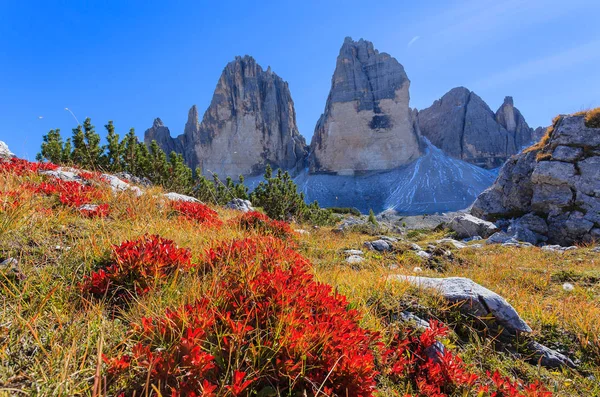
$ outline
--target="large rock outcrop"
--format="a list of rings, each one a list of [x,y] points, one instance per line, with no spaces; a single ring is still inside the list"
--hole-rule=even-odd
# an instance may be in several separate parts
[[[10,159],[15,156],[14,155],[9,149],[7,145],[4,142],[0,141],[0,160],[6,160]]]
[[[583,115],[560,116],[549,130],[549,139],[512,158],[503,166],[495,183],[478,197],[472,208],[473,215],[488,219],[517,218],[512,224],[520,229],[526,228],[532,231],[538,240],[555,244],[568,245],[582,241],[600,240],[600,129],[586,127]]]
[[[317,123],[311,144],[310,169],[312,173],[332,173],[346,175],[351,175],[358,172],[388,170],[393,169],[417,159],[421,154],[418,132],[409,105],[409,90],[410,82],[401,64],[388,54],[376,51],[372,43],[364,40],[354,41],[350,38],[346,38],[340,50],[332,80],[332,84],[324,112]]]
[[[429,107],[418,112],[418,124],[421,133],[435,145],[451,156],[485,168],[495,168],[500,166],[511,156],[517,153],[526,145],[531,143],[533,130],[528,126],[518,109],[514,107],[512,96],[507,98],[495,114],[489,107],[478,95],[464,87],[459,87],[451,90]]]
[[[183,135],[172,139],[169,131],[158,118],[152,127],[145,132],[145,141],[148,145],[154,138],[163,149],[183,154],[187,164],[193,168],[200,167],[204,174],[217,173],[220,177],[261,174],[268,163],[275,168],[290,170],[302,168],[305,164],[307,153],[307,146],[296,125],[295,109],[287,83],[269,69],[263,70],[251,56],[237,58],[226,66],[219,80],[210,105],[200,122],[197,108],[193,106],[189,112]]]

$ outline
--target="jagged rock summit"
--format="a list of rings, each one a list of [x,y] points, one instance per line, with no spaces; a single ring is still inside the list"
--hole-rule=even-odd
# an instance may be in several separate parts
[[[275,168],[290,170],[302,168],[306,161],[307,147],[304,139],[299,133],[296,123],[295,109],[287,83],[269,69],[264,71],[250,55],[236,58],[225,67],[218,82],[210,105],[200,123],[198,109],[194,105],[190,110],[183,134],[175,138],[171,137],[169,129],[165,127],[160,119],[156,119],[152,127],[145,132],[145,141],[147,145],[155,139],[164,151],[182,153],[187,164],[193,168],[200,167],[204,174],[217,173],[220,177],[261,174],[268,163]]]
[[[352,175],[356,172],[390,170],[415,160],[421,155],[421,150],[418,133],[409,105],[409,90],[410,82],[401,64],[387,53],[381,53],[376,50],[371,42],[363,40],[355,41],[348,37],[344,42],[339,53],[325,110],[318,121],[311,144],[311,153],[309,160],[311,173],[331,173],[345,175]]]
[[[15,156],[14,155],[9,149],[7,145],[2,141],[0,141],[0,160],[4,159],[8,160]]]
[[[512,97],[507,97],[495,114],[489,107],[478,95],[464,87],[458,87],[451,90],[429,107],[418,112],[418,124],[421,133],[435,145],[451,156],[488,169],[499,167],[511,156],[517,153],[525,146],[531,143],[533,130],[528,126],[523,116],[514,105]]]
[[[511,229],[523,236],[529,236],[530,243],[545,242],[553,244],[570,245],[577,242],[600,240],[600,129],[586,126],[585,115],[559,116],[541,142],[512,158],[503,166],[495,183],[478,197],[472,208],[472,214],[489,220],[514,218]]]

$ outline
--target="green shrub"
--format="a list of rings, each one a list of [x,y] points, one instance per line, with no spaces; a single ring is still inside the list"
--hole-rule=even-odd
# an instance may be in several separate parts
[[[348,214],[356,216],[362,216],[361,212],[357,209],[353,207],[329,207],[328,210],[329,210],[336,214],[340,214],[345,215],[343,214]]]

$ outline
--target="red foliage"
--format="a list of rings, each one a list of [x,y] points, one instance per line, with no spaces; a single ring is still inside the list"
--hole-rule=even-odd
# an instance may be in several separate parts
[[[23,175],[29,173],[36,173],[40,171],[53,170],[57,169],[59,167],[51,163],[30,162],[26,160],[15,158],[13,158],[7,161],[0,161],[0,173],[11,173],[17,175]]]
[[[160,385],[162,393],[176,396],[209,395],[215,390],[228,391],[229,395],[248,395],[249,390],[259,391],[275,390],[284,395],[292,391],[304,391],[313,396],[319,388],[328,395],[353,396],[370,396],[375,388],[376,371],[372,349],[378,336],[359,327],[360,313],[349,309],[345,297],[333,292],[330,286],[316,282],[310,273],[309,262],[283,241],[270,237],[256,237],[221,244],[207,252],[206,265],[212,270],[213,284],[201,301],[167,312],[164,318],[142,320],[142,324],[132,330],[139,342],[133,349],[131,355],[109,360],[109,372],[116,374],[126,366],[136,374],[132,377],[141,381],[131,389],[141,392],[147,375],[153,385]]]
[[[206,205],[201,203],[178,201],[174,201],[171,205],[174,211],[176,211],[181,217],[191,221],[195,221],[207,226],[221,226],[222,223],[218,216],[217,212],[213,210]]]
[[[191,258],[191,252],[187,249],[177,247],[174,242],[155,235],[146,235],[135,241],[127,241],[118,246],[113,246],[111,263],[86,277],[82,285],[83,291],[97,298],[107,296],[117,301],[126,301],[134,294],[141,295],[145,294],[166,277],[177,270],[187,270],[192,267]]]
[[[84,206],[78,210],[85,216],[91,218],[96,218],[98,217],[103,218],[108,216],[110,212],[109,205],[107,204],[102,204],[95,206],[92,208],[87,208]]]
[[[419,392],[418,396],[443,397],[455,395],[476,395],[480,397],[548,397],[553,395],[537,382],[531,385],[522,385],[502,376],[496,371],[492,376],[488,373],[486,378],[481,378],[468,370],[460,357],[445,349],[437,339],[447,335],[448,329],[437,321],[431,321],[430,328],[426,329],[421,335],[404,338],[396,335],[387,350],[383,352],[382,357],[384,372],[393,382],[409,381],[413,389]]]
[[[0,191],[0,212],[6,211],[17,208],[21,205],[22,199],[22,192],[17,191],[13,190],[7,191]]]
[[[251,211],[241,215],[233,221],[243,229],[248,230],[254,230],[264,235],[270,235],[275,237],[284,239],[293,236],[294,233],[289,224],[283,221],[273,220],[266,215],[255,211]]]

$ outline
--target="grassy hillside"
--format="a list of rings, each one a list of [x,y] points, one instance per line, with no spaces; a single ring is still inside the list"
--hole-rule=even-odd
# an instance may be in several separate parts
[[[363,243],[373,237],[359,232],[334,233],[330,226],[290,225],[217,207],[169,202],[158,188],[149,188],[139,197],[132,191],[113,193],[98,174],[83,173],[83,186],[62,182],[39,174],[39,165],[24,162],[0,163],[0,262],[6,261],[0,270],[0,395],[195,395],[235,396],[372,395],[543,396],[546,389],[558,396],[600,396],[600,255],[587,247],[560,253],[533,248],[489,247],[455,250],[432,266],[407,248],[411,241],[424,246],[445,236],[444,231],[403,234],[391,253],[365,252],[365,262],[347,265],[345,249],[363,249]],[[392,274],[468,277],[506,298],[534,330],[532,337],[578,361],[578,369],[547,370],[503,349],[489,336],[483,323],[460,312],[456,306],[447,304],[436,293],[387,279]],[[405,309],[432,322],[433,327],[427,332],[399,319]],[[436,339],[444,344],[448,353],[443,358],[430,354]],[[103,205],[86,211],[82,204]],[[434,324],[439,319],[450,331]]]

